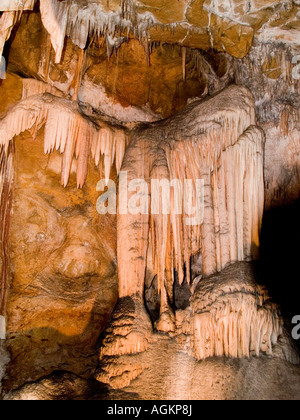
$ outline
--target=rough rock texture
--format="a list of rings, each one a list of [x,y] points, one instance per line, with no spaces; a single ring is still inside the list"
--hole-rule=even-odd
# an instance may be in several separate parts
[[[36,383],[26,385],[18,390],[7,395],[5,400],[124,400],[156,400],[160,399],[175,400],[300,400],[299,385],[300,369],[279,359],[265,357],[257,359],[230,359],[214,358],[201,362],[197,362],[185,354],[178,351],[174,342],[160,338],[158,346],[148,353],[148,363],[153,367],[147,370],[127,388],[123,390],[113,390],[92,380],[88,381],[66,373],[54,374]]]
[[[266,135],[265,160],[265,189],[266,193],[265,202],[266,209],[289,204],[299,197],[300,187],[299,169],[300,165],[300,152],[299,101],[300,87],[297,68],[293,60],[299,50],[296,46],[289,46],[272,43],[261,43],[257,41],[249,54],[244,60],[236,61],[236,82],[248,87],[254,95],[255,99],[257,118]]]
[[[273,349],[273,356],[261,354],[259,359],[255,357],[236,359],[212,357],[200,362],[190,356],[191,342],[187,331],[191,329],[191,319],[186,324],[186,331],[182,335],[182,312],[177,314],[178,331],[171,335],[153,334],[150,340],[148,328],[147,351],[140,348],[138,353],[123,356],[119,346],[119,357],[105,354],[108,348],[109,333],[104,340],[103,352],[105,356],[96,375],[98,380],[107,380],[109,372],[112,376],[109,383],[115,390],[108,386],[83,379],[67,373],[57,373],[36,383],[27,385],[6,395],[6,400],[49,400],[72,399],[100,400],[109,399],[161,399],[182,400],[235,399],[251,400],[300,399],[299,385],[300,377],[300,369],[283,360],[287,355],[291,356],[295,353],[283,335]],[[248,293],[257,299],[258,308],[263,309],[258,302],[261,295],[261,288],[255,284],[253,266],[244,263],[231,266],[220,275],[211,277],[198,285],[191,309],[203,304],[202,297],[211,298],[217,297],[214,303],[222,306],[227,299],[238,298],[245,305],[244,309],[251,308],[247,305]],[[122,300],[116,309],[112,323],[115,332],[120,328],[120,333],[124,334],[126,323],[135,315],[134,301]],[[219,292],[215,293],[208,290],[208,286]],[[253,324],[248,324],[249,331]],[[226,290],[222,296],[222,290]]]
[[[259,359],[218,359],[214,358],[201,362],[197,362],[182,352],[178,352],[178,347],[171,341],[161,338],[157,345],[146,353],[147,357],[143,362],[148,364],[149,368],[127,388],[122,391],[138,394],[140,399],[201,400],[262,400],[291,399],[300,400],[299,387],[300,373],[299,368],[278,359],[270,359],[263,357]]]
[[[0,115],[2,116],[15,104],[20,100],[21,100],[22,96],[23,83],[21,78],[11,74],[6,74],[6,79],[0,81],[1,100],[0,103]]]
[[[134,400],[140,399],[138,395],[133,393],[124,392],[121,390],[115,391],[93,379],[85,379],[69,372],[57,371],[51,375],[43,378],[35,383],[29,383],[17,390],[11,392],[4,397],[4,400],[123,400],[127,399]]]
[[[2,379],[4,378],[7,365],[10,359],[10,356],[8,352],[6,351],[5,346],[1,339],[0,344],[0,396],[2,393]]]
[[[263,355],[277,357],[297,365],[300,361],[297,352],[283,327],[283,323],[277,306],[271,302],[266,292],[255,280],[255,270],[250,263],[239,263],[228,267],[220,273],[199,281],[191,300],[191,304],[186,310],[177,310],[175,314],[176,328],[168,334],[163,335],[156,332],[149,334],[149,318],[139,307],[140,303],[134,299],[124,298],[114,313],[113,319],[103,338],[100,356],[100,362],[96,377],[99,381],[108,384],[115,389],[125,388],[132,384],[131,392],[136,389],[134,380],[142,375],[156,375],[161,361],[157,354],[164,354],[169,345],[177,356],[173,355],[175,365],[176,357],[188,360],[184,354],[193,357],[187,365],[196,364],[195,360],[203,360],[218,356],[252,359]],[[189,377],[188,368],[183,364],[182,371],[182,380]],[[155,396],[159,399],[167,398],[162,387]],[[178,398],[187,398],[182,389],[178,386]],[[149,387],[142,398],[148,398]],[[181,380],[180,375],[174,382]],[[172,398],[172,390],[168,398]]]
[[[132,39],[121,45],[117,52],[108,60],[105,42],[103,38],[99,43],[94,42],[86,49],[84,61],[80,76],[82,80],[78,93],[80,101],[86,102],[95,109],[99,110],[120,120],[131,121],[150,121],[170,116],[185,106],[189,98],[201,96],[207,89],[211,89],[211,80],[217,72],[220,85],[219,89],[231,80],[229,69],[224,54],[220,53],[214,53],[216,58],[213,70],[209,62],[196,51],[187,51],[185,61],[185,68],[186,80],[183,80],[183,60],[181,48],[167,45],[153,45],[149,63],[143,47],[137,40]],[[73,95],[81,52],[71,41],[67,39],[63,57],[59,64],[55,63],[54,56],[47,34],[41,23],[39,14],[33,13],[23,17],[10,48],[8,70],[21,73],[24,77],[33,77],[43,80],[59,89],[66,96]]]
[[[52,44],[56,52],[56,61],[60,61],[64,45],[65,36],[68,35],[76,45],[83,49],[87,46],[89,37],[105,35],[108,48],[110,52],[131,36],[137,37],[146,47],[149,42],[163,42],[180,45],[184,47],[207,49],[213,48],[220,51],[224,51],[238,58],[244,57],[249,51],[255,32],[266,42],[271,38],[277,41],[293,42],[297,38],[299,5],[293,0],[274,1],[237,0],[187,0],[176,2],[157,0],[140,1],[128,0],[110,1],[102,0],[97,2],[86,0],[82,2],[74,0],[68,3],[57,0],[40,0],[40,9],[44,26],[50,34]],[[3,10],[7,10],[4,4]]]
[[[7,328],[7,346],[14,362],[8,368],[6,387],[17,387],[28,381],[33,380],[50,373],[55,369],[61,368],[85,375],[89,375],[95,367],[97,356],[95,352],[98,337],[105,326],[117,300],[117,285],[115,255],[116,249],[114,216],[101,217],[96,210],[95,203],[99,196],[96,187],[99,176],[98,171],[91,165],[88,177],[88,186],[81,190],[76,189],[75,165],[73,168],[69,188],[60,187],[60,176],[61,158],[58,154],[51,157],[43,156],[43,144],[40,138],[33,140],[29,135],[16,139],[16,156],[17,168],[9,246],[11,269],[10,293],[7,308],[8,319]]]

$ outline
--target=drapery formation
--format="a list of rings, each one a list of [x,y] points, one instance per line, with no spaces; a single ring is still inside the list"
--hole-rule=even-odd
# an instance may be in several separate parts
[[[105,12],[100,4],[96,3],[88,3],[85,8],[81,8],[77,1],[72,1],[60,2],[57,0],[40,0],[40,7],[41,15],[44,26],[51,37],[51,42],[56,54],[56,63],[60,62],[64,45],[65,37],[69,36],[75,44],[82,49],[86,47],[89,36],[105,36],[107,45],[108,56],[110,56],[114,47],[118,48],[123,41],[120,35],[122,33],[128,36],[131,30],[136,37],[142,40],[147,34],[147,30],[154,22],[153,17],[147,14],[141,15],[136,13],[134,2],[127,0],[122,0],[120,10],[115,12]]]
[[[24,84],[23,100],[11,110],[0,123],[0,141],[4,162],[10,158],[12,139],[28,129],[34,137],[41,127],[45,126],[44,153],[50,153],[55,149],[62,153],[62,185],[68,184],[73,159],[77,158],[77,186],[82,187],[86,179],[90,155],[99,164],[102,155],[105,168],[105,179],[109,180],[111,167],[115,161],[117,171],[127,172],[128,182],[142,179],[148,184],[150,193],[149,201],[157,191],[151,181],[176,181],[179,187],[176,191],[170,190],[170,211],[163,214],[162,209],[155,213],[149,204],[148,212],[135,214],[118,212],[118,264],[120,297],[143,295],[145,276],[147,270],[158,277],[158,288],[161,295],[161,321],[157,327],[165,331],[174,329],[169,303],[173,298],[173,287],[177,274],[181,284],[185,279],[191,283],[190,258],[201,251],[204,277],[220,271],[233,262],[251,260],[257,256],[264,201],[263,163],[264,149],[264,135],[256,126],[254,103],[251,93],[243,87],[232,86],[209,100],[193,103],[175,117],[134,130],[129,143],[125,130],[99,121],[95,122],[83,115],[77,103],[46,93],[29,96],[47,89],[47,85],[36,84],[32,86]],[[191,197],[196,197],[198,181],[203,181],[202,220],[192,224],[187,223],[185,183],[190,180]],[[137,192],[128,190],[128,202]]]
[[[1,58],[3,52],[4,46],[6,42],[10,37],[12,30],[18,19],[19,15],[19,13],[14,11],[10,11],[8,12],[4,12],[0,18],[0,56]]]
[[[248,89],[232,86],[215,97],[203,102],[193,104],[182,113],[166,121],[136,133],[126,153],[122,170],[128,173],[129,181],[136,179],[146,179],[151,189],[151,180],[178,180],[180,186],[176,195],[171,193],[170,214],[164,214],[118,215],[118,260],[120,297],[132,296],[137,293],[142,296],[145,274],[147,270],[158,276],[158,288],[161,293],[162,302],[161,313],[168,311],[168,301],[172,301],[176,272],[181,284],[185,278],[190,282],[190,258],[200,251],[202,256],[204,276],[220,271],[232,262],[250,260],[257,257],[264,202],[263,160],[264,154],[264,135],[256,126],[253,98]],[[193,195],[196,196],[196,180],[202,180],[204,185],[203,222],[191,226],[186,223],[184,184],[186,180],[192,180]],[[133,197],[135,193],[128,193],[128,201]],[[178,214],[178,208],[184,209],[182,213]]]
[[[279,336],[283,333],[283,322],[279,314],[277,305],[271,302],[267,291],[261,286],[255,283],[253,270],[250,265],[244,263],[232,265],[221,272],[203,280],[198,287],[191,303],[192,312],[189,324],[191,337],[191,348],[190,353],[196,358],[201,360],[215,356],[238,357],[249,357],[253,355],[259,357],[261,352],[269,355],[273,355],[273,346],[277,344]]]

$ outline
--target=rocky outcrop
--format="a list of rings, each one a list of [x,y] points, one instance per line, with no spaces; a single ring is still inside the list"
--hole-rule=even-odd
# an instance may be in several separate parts
[[[42,138],[38,136],[36,140],[27,135],[17,139],[15,156],[17,169],[14,192],[13,209],[8,245],[8,251],[10,262],[9,295],[6,307],[6,345],[13,361],[8,367],[5,385],[9,389],[17,387],[31,380],[36,380],[58,368],[68,370],[86,376],[92,375],[97,363],[97,341],[102,330],[105,326],[116,303],[118,290],[116,272],[116,249],[115,216],[99,216],[94,204],[100,195],[96,188],[100,173],[91,164],[88,176],[88,186],[81,190],[76,189],[76,165],[72,168],[69,186],[66,190],[60,186],[61,156],[57,153],[50,159],[44,155]]]
[[[265,206],[267,210],[292,203],[299,197],[300,187],[299,168],[300,164],[299,123],[299,79],[297,73],[297,47],[292,45],[281,45],[275,42],[262,43],[257,41],[249,54],[244,60],[236,61],[236,82],[248,87],[254,95],[257,118],[266,135],[265,158]]]
[[[97,379],[115,389],[126,388],[130,390],[136,389],[136,378],[157,374],[158,365],[162,362],[157,353],[163,354],[168,345],[172,348],[172,359],[168,363],[177,363],[177,358],[191,358],[187,364],[197,364],[196,360],[201,361],[215,357],[246,358],[250,360],[254,357],[269,357],[280,358],[294,364],[299,364],[299,358],[291,340],[285,330],[279,309],[270,299],[266,291],[255,282],[255,268],[249,263],[239,263],[230,266],[221,272],[205,279],[195,280],[195,291],[192,296],[190,306],[184,310],[175,310],[176,327],[167,334],[161,334],[154,330],[150,335],[149,319],[146,314],[140,319],[142,312],[134,301],[127,298],[121,301],[112,321],[103,338],[101,350],[99,367],[96,374]],[[166,398],[166,394],[156,395],[158,399]],[[188,379],[188,371],[182,374],[182,378]],[[184,392],[179,391],[178,398],[184,398]],[[175,381],[181,381],[177,376]]]
[[[209,359],[199,363],[185,354],[177,351],[177,348],[173,341],[161,339],[155,350],[149,353],[148,363],[152,369],[147,369],[127,388],[123,390],[114,390],[93,380],[85,380],[69,373],[58,372],[35,383],[28,384],[17,390],[6,395],[5,400],[161,400],[217,400],[299,400],[299,367],[293,366],[281,360],[273,358],[233,359]]]

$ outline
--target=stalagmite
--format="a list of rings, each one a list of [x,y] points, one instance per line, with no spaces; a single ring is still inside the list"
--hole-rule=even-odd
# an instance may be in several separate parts
[[[201,360],[215,356],[238,357],[249,357],[253,355],[259,357],[261,352],[272,356],[272,350],[283,330],[283,321],[279,316],[278,307],[270,302],[268,294],[264,288],[255,284],[250,266],[237,264],[226,269],[220,274],[201,281],[192,299],[191,330],[193,337],[193,345],[190,352],[194,357]]]
[[[169,335],[155,334],[149,335],[149,321],[145,315],[145,310],[140,306],[143,302],[137,302],[136,298],[125,298],[121,300],[114,313],[112,322],[107,329],[103,340],[100,355],[100,364],[95,377],[100,381],[118,389],[129,386],[139,375],[149,369],[153,370],[153,365],[161,366],[160,361],[162,349],[173,348],[174,354],[168,362],[171,366],[176,363],[176,357],[181,359],[177,366],[181,368],[189,360],[194,367],[199,366],[196,361],[219,357],[244,358],[267,356],[279,357],[294,364],[299,364],[299,359],[289,339],[281,340],[285,336],[283,320],[280,315],[279,307],[271,301],[265,288],[257,284],[255,280],[256,275],[253,263],[240,262],[230,265],[221,272],[203,279],[202,275],[198,281],[188,307],[184,310],[176,310],[176,325]],[[195,360],[189,359],[187,355],[191,356]],[[218,361],[223,364],[224,358]],[[179,376],[176,370],[175,377]],[[212,362],[217,363],[215,358]]]
[[[63,154],[62,173],[62,184],[67,187],[74,155],[78,161],[77,174],[77,184],[79,188],[83,186],[86,179],[90,152],[97,166],[102,155],[104,160],[106,179],[109,178],[112,164],[116,161],[118,170],[123,160],[127,141],[125,133],[122,133],[121,128],[113,128],[102,122],[100,127],[83,115],[80,111],[77,103],[45,93],[41,95],[25,97],[32,92],[52,90],[47,84],[34,83],[29,81],[24,84],[23,96],[27,99],[23,100],[11,110],[5,118],[0,121],[0,144],[7,152],[11,140],[16,136],[28,130],[35,136],[40,127],[45,126],[44,145],[44,153],[50,153],[56,150]]]

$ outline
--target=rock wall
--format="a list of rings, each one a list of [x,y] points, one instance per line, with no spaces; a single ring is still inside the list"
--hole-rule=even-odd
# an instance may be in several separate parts
[[[96,189],[99,173],[91,163],[88,179],[89,186],[79,191],[76,187],[76,166],[72,168],[70,184],[67,190],[60,186],[61,157],[57,154],[50,158],[43,156],[43,142],[40,136],[35,140],[26,135],[16,139],[16,177],[9,244],[10,268],[10,291],[7,306],[7,336],[6,345],[14,362],[8,367],[7,374],[6,387],[17,387],[29,380],[35,380],[57,368],[69,370],[87,377],[95,368],[97,359],[96,346],[98,338],[106,324],[117,300],[116,253],[115,221],[113,216],[99,217],[95,205],[99,195]]]
[[[299,155],[300,151],[299,112],[299,98],[300,88],[299,79],[295,63],[299,48],[295,45],[283,45],[277,42],[269,42],[263,43],[257,40],[246,58],[240,61],[236,61],[236,81],[249,88],[255,97],[257,115],[259,123],[266,135],[265,160],[265,182],[266,198],[265,207],[268,209],[292,203],[299,197],[300,187],[299,169],[300,161]]]

